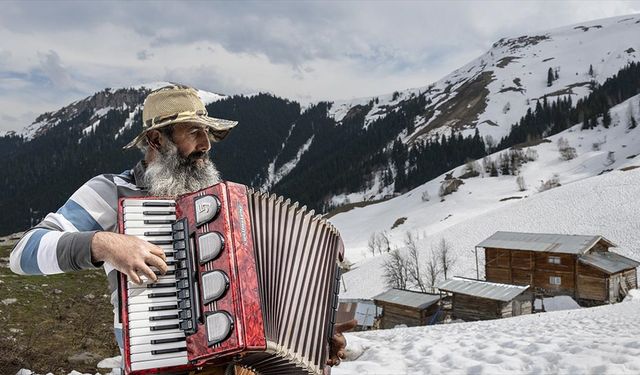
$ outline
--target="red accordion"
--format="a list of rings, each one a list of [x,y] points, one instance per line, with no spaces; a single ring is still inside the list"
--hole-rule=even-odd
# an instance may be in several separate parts
[[[225,182],[173,200],[152,197],[119,199],[118,226],[120,232],[142,238],[162,248],[167,256],[169,271],[154,283],[145,282],[140,286],[128,281],[126,274],[120,274],[119,293],[123,328],[125,373],[130,374],[173,373],[214,365],[235,364],[262,374],[322,374],[328,355],[328,344],[333,331],[338,300],[340,273],[338,262],[342,260],[344,248],[337,230],[320,216],[281,197],[252,191],[243,185]]]

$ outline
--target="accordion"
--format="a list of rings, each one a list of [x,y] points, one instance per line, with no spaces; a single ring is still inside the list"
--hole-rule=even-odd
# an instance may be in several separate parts
[[[280,197],[251,190],[240,184],[223,182],[197,192],[170,200],[152,197],[119,199],[118,226],[120,233],[136,236],[157,245],[165,251],[169,271],[152,284],[144,277],[142,286],[130,282],[125,274],[120,274],[119,283],[120,313],[123,330],[125,372],[129,374],[177,373],[214,365],[232,365],[244,367],[260,374],[323,374],[328,356],[328,347],[333,331],[338,301],[340,274],[338,262],[342,260],[344,247],[337,230],[319,215]]]

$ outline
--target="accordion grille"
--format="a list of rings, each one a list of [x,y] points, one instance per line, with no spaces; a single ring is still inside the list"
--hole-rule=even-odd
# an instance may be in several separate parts
[[[327,359],[328,340],[333,330],[333,322],[337,298],[338,269],[337,262],[339,247],[341,240],[336,229],[319,215],[281,197],[248,190],[248,196],[253,232],[256,263],[264,314],[265,330],[267,341],[267,353],[249,355],[242,360],[241,364],[261,374],[321,374]]]

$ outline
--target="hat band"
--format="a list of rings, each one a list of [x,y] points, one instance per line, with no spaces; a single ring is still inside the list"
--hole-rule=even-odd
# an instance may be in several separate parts
[[[157,116],[153,118],[149,119],[144,122],[147,127],[152,127],[158,124],[165,123],[163,122],[173,121],[179,118],[186,118],[196,116],[207,116],[208,114],[206,110],[198,110],[194,111],[186,111],[164,116]]]

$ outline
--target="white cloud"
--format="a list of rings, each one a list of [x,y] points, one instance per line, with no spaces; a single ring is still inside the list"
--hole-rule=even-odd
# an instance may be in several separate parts
[[[253,2],[231,3],[170,2],[140,3],[17,2],[4,4],[0,19],[0,89],[10,84],[12,91],[0,90],[0,114],[22,120],[27,110],[38,113],[53,109],[106,87],[119,87],[160,80],[182,81],[214,92],[230,94],[264,91],[303,101],[329,100],[382,94],[405,88],[427,85],[483,53],[498,39],[526,34],[588,20],[640,11],[640,1],[576,2],[517,1],[339,2]],[[17,121],[0,121],[0,130],[16,129],[28,125]],[[16,102],[30,103],[25,107],[15,106]]]

